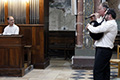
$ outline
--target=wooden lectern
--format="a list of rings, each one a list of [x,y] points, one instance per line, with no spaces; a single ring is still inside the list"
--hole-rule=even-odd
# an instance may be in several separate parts
[[[0,76],[22,76],[26,73],[23,72],[25,71],[24,64],[24,46],[22,42],[22,40],[23,36],[21,35],[0,35]]]

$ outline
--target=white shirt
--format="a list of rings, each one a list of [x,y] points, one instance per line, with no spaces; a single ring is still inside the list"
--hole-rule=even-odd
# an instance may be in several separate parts
[[[6,26],[4,30],[3,35],[8,35],[15,34],[19,34],[19,27],[17,25],[13,24],[13,26],[7,25],[9,26]]]
[[[114,44],[113,44],[115,40],[115,38],[117,34],[117,24],[115,20],[110,20],[108,21],[107,21],[103,23],[99,26],[98,27],[94,27],[91,25],[88,26],[88,30],[92,32],[93,33],[99,33],[103,32],[104,33],[103,37],[99,40],[96,40],[94,44],[95,44],[96,47],[104,47],[111,48],[111,50],[114,46]]]

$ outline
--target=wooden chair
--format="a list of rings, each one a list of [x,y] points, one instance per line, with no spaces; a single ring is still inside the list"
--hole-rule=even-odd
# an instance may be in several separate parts
[[[117,59],[111,59],[110,61],[111,65],[109,66],[113,67],[118,68],[118,75],[116,76],[120,77],[120,52],[119,48],[120,50],[120,45],[117,45]]]

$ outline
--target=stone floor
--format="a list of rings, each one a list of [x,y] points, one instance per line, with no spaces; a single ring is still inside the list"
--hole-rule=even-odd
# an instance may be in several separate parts
[[[61,58],[53,58],[52,60],[51,58],[50,65],[45,69],[34,69],[32,70],[24,76],[22,77],[0,77],[0,80],[93,80],[93,75],[92,70],[80,70],[82,69],[73,70],[71,67],[71,60],[65,60]],[[111,80],[120,80],[120,78],[116,78],[117,74],[117,70],[115,69],[111,69]]]

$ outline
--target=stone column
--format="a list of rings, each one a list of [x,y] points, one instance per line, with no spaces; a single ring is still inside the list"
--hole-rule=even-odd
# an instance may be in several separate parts
[[[77,43],[76,47],[78,47],[82,48],[83,44],[83,0],[78,0],[78,4],[77,17],[77,31],[76,29],[77,33]]]
[[[80,68],[89,69],[91,68],[92,69],[94,65],[94,55],[95,55],[94,50],[91,45],[91,48],[87,48],[85,43],[84,47],[85,46],[84,48],[83,45],[83,41],[84,39],[87,40],[85,39],[91,40],[88,38],[90,37],[86,35],[89,35],[85,33],[85,35],[83,31],[83,26],[84,22],[83,21],[85,17],[85,16],[89,16],[85,14],[83,17],[83,15],[84,11],[83,13],[84,10],[86,12],[91,10],[93,11],[91,12],[90,13],[92,13],[94,12],[93,9],[94,11],[93,7],[96,6],[94,7],[98,6],[99,3],[98,0],[93,0],[95,1],[91,0],[87,1],[89,0],[78,0],[78,8],[77,12],[78,10],[77,21],[77,44],[75,50],[75,56],[72,57],[72,68],[76,69]],[[86,9],[89,7],[90,10]],[[91,1],[92,1],[92,3],[88,3]],[[96,3],[98,4],[94,4],[94,2]],[[87,3],[88,5],[87,7],[86,5]],[[85,5],[83,5],[84,2]],[[89,12],[88,13],[86,14],[89,14]],[[84,36],[85,38],[83,39]],[[87,41],[86,43],[88,43]]]
[[[94,0],[94,4],[95,4],[94,8],[95,12],[97,12],[98,6],[101,2],[101,0]]]

